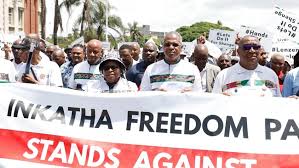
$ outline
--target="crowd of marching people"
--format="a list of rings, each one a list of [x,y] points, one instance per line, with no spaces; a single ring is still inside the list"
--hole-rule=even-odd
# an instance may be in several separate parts
[[[294,60],[287,58],[281,53],[267,53],[264,49],[257,37],[248,35],[243,37],[237,37],[236,42],[236,50],[229,53],[224,53],[216,57],[211,55],[208,48],[205,44],[205,39],[202,35],[198,39],[191,56],[187,58],[182,47],[182,38],[180,34],[176,32],[170,32],[165,35],[162,47],[157,46],[154,42],[146,42],[142,49],[138,43],[128,44],[123,44],[118,50],[104,51],[101,41],[95,39],[91,40],[84,45],[78,44],[72,46],[64,50],[54,45],[46,46],[45,42],[39,38],[38,34],[29,34],[25,38],[16,40],[12,46],[4,45],[5,58],[0,58],[0,82],[4,83],[9,82],[14,82],[27,83],[52,86],[89,92],[108,93],[126,92],[149,91],[203,92],[220,93],[227,96],[242,95],[286,97],[297,98],[299,95],[299,68],[297,68],[299,55],[295,55]]]

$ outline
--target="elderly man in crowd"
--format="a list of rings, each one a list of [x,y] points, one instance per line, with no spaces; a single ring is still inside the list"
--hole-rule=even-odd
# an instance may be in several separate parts
[[[59,67],[56,63],[43,59],[40,54],[39,42],[40,40],[38,35],[36,34],[30,34],[22,40],[21,44],[17,45],[13,45],[13,47],[19,49],[19,53],[21,57],[26,59],[27,63],[22,65],[20,68],[18,76],[18,81],[25,83],[39,84],[42,85],[58,86],[62,86],[62,81]],[[32,53],[32,59],[30,60],[28,56],[30,51],[29,51],[31,44],[32,44],[36,45]]]
[[[192,91],[202,91],[201,80],[200,74],[198,68],[194,65],[186,61],[181,61],[180,55],[182,48],[182,38],[180,34],[176,32],[170,32],[165,35],[164,40],[163,48],[165,56],[163,60],[159,61],[148,66],[143,76],[140,89],[144,91],[158,90],[159,91],[177,91],[181,92]]]
[[[204,92],[212,92],[212,90],[216,77],[220,71],[220,69],[219,67],[212,64],[208,63],[208,59],[209,55],[208,52],[208,48],[203,44],[197,44],[195,48],[193,53],[194,63],[198,68],[200,72],[202,85],[202,88]]]
[[[133,66],[127,73],[127,75],[126,75],[128,80],[133,82],[139,87],[141,83],[142,78],[147,67],[151,64],[155,62],[156,62],[156,58],[158,54],[157,47],[154,43],[150,42],[148,42],[144,45],[142,54],[143,60],[139,63]]]
[[[272,53],[271,56],[270,65],[271,69],[275,72],[279,80],[279,85],[282,92],[282,90],[284,77],[283,70],[285,62],[285,60],[284,55],[283,55],[280,53]]]
[[[230,95],[263,96],[281,96],[280,92],[278,79],[276,74],[270,69],[266,67],[262,66],[258,64],[258,54],[261,47],[260,42],[256,37],[252,36],[245,36],[241,38],[238,44],[239,45],[238,52],[240,57],[240,61],[235,65],[229,68],[225,69],[219,73],[214,84],[213,93],[222,93],[226,95]]]
[[[57,63],[60,68],[61,66],[61,65],[65,63],[66,59],[65,58],[65,54],[63,50],[62,49],[58,49],[54,51],[52,55],[53,61]]]
[[[91,80],[95,82],[96,81],[101,79],[101,75],[99,69],[99,64],[101,60],[103,53],[102,48],[102,44],[99,40],[93,39],[93,40],[88,41],[86,50],[87,52],[87,60],[80,63],[76,65],[75,66],[73,70],[70,78],[68,87],[74,89],[80,90],[84,90],[85,87],[86,89],[86,82]]]
[[[222,70],[231,66],[231,57],[228,55],[224,53],[222,55],[221,54],[217,60],[217,64],[220,68]]]
[[[140,49],[140,45],[136,42],[136,43],[131,44],[132,56],[135,61],[140,62],[141,60],[139,56],[141,51]]]

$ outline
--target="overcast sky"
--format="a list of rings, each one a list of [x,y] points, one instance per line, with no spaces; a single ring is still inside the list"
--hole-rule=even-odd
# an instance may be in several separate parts
[[[273,5],[275,4],[284,9],[295,14],[299,17],[299,1],[295,0],[219,0],[108,0],[116,9],[110,12],[121,17],[124,24],[127,28],[128,23],[132,23],[137,20],[139,26],[145,25],[150,25],[152,31],[172,31],[182,26],[189,26],[197,22],[206,21],[216,23],[219,19],[223,24],[224,26],[228,26],[234,29],[238,29],[242,25],[256,27],[270,28],[271,19],[273,15]],[[64,31],[59,33],[62,35],[72,31],[73,21],[77,16],[81,14],[82,7],[79,7],[73,10],[73,13],[67,25],[67,19],[68,17],[67,12],[63,12]],[[54,0],[47,0],[47,34],[52,34],[53,29],[54,7]]]

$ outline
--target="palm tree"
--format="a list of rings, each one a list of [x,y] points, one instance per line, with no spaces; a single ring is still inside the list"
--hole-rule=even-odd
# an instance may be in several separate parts
[[[75,24],[80,26],[80,35],[82,36],[84,33],[84,27],[86,23],[88,31],[92,31],[93,28],[96,27],[97,37],[98,39],[103,40],[104,40],[105,25],[106,19],[105,15],[107,10],[109,11],[113,8],[108,2],[107,9],[105,3],[101,1],[89,0],[85,0],[83,7],[83,12],[82,16],[77,19]],[[108,17],[108,27],[114,30],[119,34],[121,34],[118,29],[122,29],[123,25],[120,17],[113,15],[109,16]],[[89,4],[93,4],[92,6]]]
[[[135,20],[135,22],[133,22],[133,24],[128,23],[130,36],[131,36],[131,40],[134,42],[140,41],[139,40],[142,36],[140,30],[139,26],[138,28],[138,24]]]
[[[45,30],[46,18],[46,4],[45,0],[41,0],[40,3],[41,1],[41,35],[42,39],[45,39],[46,29]]]
[[[65,7],[69,15],[71,12],[71,7],[74,6],[78,6],[80,4],[80,0],[63,0],[59,5],[58,0],[55,0],[54,16],[54,20],[53,37],[54,45],[57,45],[57,34],[59,26],[63,31],[62,23],[61,10],[64,6]]]

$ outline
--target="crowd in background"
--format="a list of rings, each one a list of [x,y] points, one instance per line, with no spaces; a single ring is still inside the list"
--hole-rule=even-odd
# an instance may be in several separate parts
[[[65,49],[52,45],[46,46],[45,42],[39,38],[37,34],[29,34],[25,38],[16,40],[12,46],[4,45],[5,58],[0,59],[0,82],[14,82],[27,83],[52,86],[89,92],[104,93],[148,91],[208,92],[219,93],[229,96],[236,95],[244,95],[286,97],[297,98],[299,95],[299,54],[297,53],[293,59],[287,58],[281,53],[267,53],[261,45],[259,39],[253,36],[236,37],[236,50],[224,53],[216,57],[211,55],[208,48],[205,44],[206,39],[203,35],[199,37],[193,51],[192,55],[186,55],[182,47],[182,38],[180,34],[176,32],[170,32],[165,35],[162,46],[158,46],[153,42],[146,42],[142,48],[137,42],[132,44],[124,44],[117,50],[104,51],[101,41],[95,39],[91,40],[84,45],[77,44]]]

